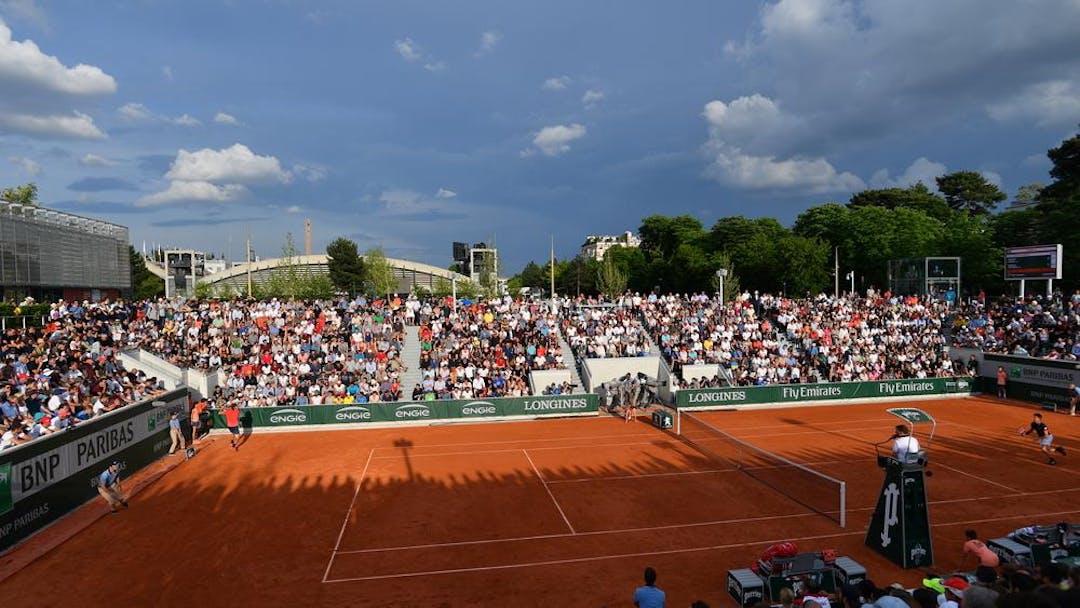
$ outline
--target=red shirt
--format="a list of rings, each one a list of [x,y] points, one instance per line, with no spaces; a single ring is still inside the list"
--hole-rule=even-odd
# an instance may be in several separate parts
[[[226,422],[226,427],[235,427],[239,426],[240,410],[236,408],[230,408],[223,411]]]

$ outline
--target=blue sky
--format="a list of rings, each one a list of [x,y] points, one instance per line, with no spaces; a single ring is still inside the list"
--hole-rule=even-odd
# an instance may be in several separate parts
[[[287,231],[302,243],[304,217],[313,219],[316,253],[336,236],[350,236],[363,248],[381,244],[390,255],[446,266],[454,240],[498,242],[507,275],[546,255],[551,233],[560,258],[574,255],[586,235],[634,230],[651,213],[695,215],[708,226],[724,215],[774,216],[789,224],[802,209],[868,188],[927,181],[948,170],[980,170],[1010,193],[1030,181],[1048,181],[1045,151],[1076,132],[1080,111],[1080,6],[1076,0],[816,0],[635,2],[391,2],[271,0],[0,1],[0,185],[37,181],[44,205],[129,225],[132,239],[241,255],[248,233],[261,256],[278,256]]]

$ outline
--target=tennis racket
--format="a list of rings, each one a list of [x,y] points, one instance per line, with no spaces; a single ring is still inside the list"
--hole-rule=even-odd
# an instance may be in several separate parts
[[[1018,435],[1022,435],[1028,430],[1028,426],[1021,426],[1017,428],[1017,433]]]

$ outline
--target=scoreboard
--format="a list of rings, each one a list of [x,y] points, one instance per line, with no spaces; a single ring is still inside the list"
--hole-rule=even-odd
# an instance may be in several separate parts
[[[1009,280],[1038,279],[1062,279],[1062,244],[1006,248],[1004,258],[1004,279]]]

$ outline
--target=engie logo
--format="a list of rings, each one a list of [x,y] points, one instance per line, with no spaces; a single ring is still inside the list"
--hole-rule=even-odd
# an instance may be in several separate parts
[[[291,408],[273,411],[268,418],[271,423],[284,424],[301,424],[307,422],[307,413],[299,409]]]
[[[335,414],[335,420],[346,422],[355,421],[368,421],[372,419],[372,412],[366,408],[361,406],[349,406],[337,410]]]
[[[482,401],[474,401],[463,406],[461,411],[463,416],[480,416],[495,415],[498,413],[498,409],[496,405],[490,402]]]
[[[428,406],[419,404],[399,406],[394,413],[394,417],[401,419],[413,419],[430,418],[432,414]]]

